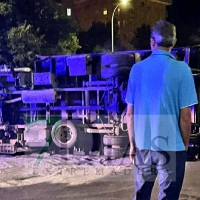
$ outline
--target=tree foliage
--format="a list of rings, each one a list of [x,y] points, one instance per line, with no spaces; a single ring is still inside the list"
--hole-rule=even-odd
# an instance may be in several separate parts
[[[5,62],[10,58],[10,56],[8,52],[7,43],[7,31],[12,25],[13,24],[12,17],[11,13],[12,9],[11,5],[10,5],[5,2],[0,1],[0,63]]]
[[[134,36],[130,43],[133,45],[134,49],[149,49],[150,47],[150,35],[151,29],[150,25],[142,24],[142,26],[137,29],[134,33]]]
[[[110,36],[111,32],[109,28],[108,29],[109,25],[107,24],[106,24],[99,22],[93,22],[92,25],[88,31],[82,31],[79,35],[80,44],[82,48],[80,50],[81,53],[93,53],[97,45],[100,52],[101,51],[100,49],[104,48],[105,43],[109,41],[110,41]]]
[[[68,38],[64,40],[63,39],[59,40],[58,45],[58,47],[60,51],[60,53],[69,54],[71,53],[72,54],[76,53],[77,49],[79,49],[82,47],[78,44],[79,42],[79,41],[76,35],[77,34],[71,33],[68,36]]]
[[[3,1],[0,1],[0,60],[1,63],[11,63],[17,66],[30,65],[34,58],[34,55],[39,54],[46,55],[66,53],[75,53],[79,47],[77,38],[75,33],[77,33],[78,29],[76,23],[70,19],[64,14],[61,11],[61,10],[54,0],[11,0],[9,4],[7,0]]]
[[[31,66],[36,54],[39,52],[42,45],[42,42],[43,36],[38,37],[32,30],[32,26],[31,25],[21,24],[16,27],[11,28],[7,33],[8,37],[7,43],[9,51],[9,52],[13,57],[13,64],[16,66]]]
[[[8,4],[4,2],[0,2],[0,14],[4,16],[8,15],[11,11],[11,5],[8,5]]]
[[[82,31],[79,35],[80,45],[82,48],[78,51],[81,53],[95,53],[100,52],[111,51],[111,23],[106,23],[106,24],[99,22],[93,22],[92,25],[88,31]],[[114,30],[115,38],[115,47],[120,46],[119,38],[117,37],[118,29],[116,29]]]

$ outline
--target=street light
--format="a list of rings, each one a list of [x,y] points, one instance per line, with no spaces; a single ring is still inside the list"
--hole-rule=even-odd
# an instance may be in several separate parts
[[[112,46],[112,52],[114,52],[114,18],[115,12],[120,5],[123,4],[125,5],[126,4],[128,0],[122,0],[115,8],[113,11],[112,15],[111,24],[111,32],[112,36],[111,34]]]

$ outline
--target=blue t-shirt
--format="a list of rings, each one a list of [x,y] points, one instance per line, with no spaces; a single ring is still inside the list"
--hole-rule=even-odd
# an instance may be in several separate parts
[[[191,106],[198,103],[193,77],[190,68],[185,62],[176,60],[171,53],[163,50],[154,50],[152,54],[146,59],[133,65],[130,73],[126,98],[126,103],[134,105],[134,134],[137,148],[142,149],[148,149],[158,151],[180,151],[185,150],[179,127],[179,121],[180,109],[186,107]]]

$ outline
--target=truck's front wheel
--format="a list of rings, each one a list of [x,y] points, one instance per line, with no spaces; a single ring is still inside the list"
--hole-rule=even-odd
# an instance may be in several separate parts
[[[57,122],[56,122],[52,128],[51,135],[52,139],[56,146],[61,148],[68,149],[72,147],[73,147],[77,140],[78,135],[77,133],[77,129],[73,122],[72,122],[68,120],[61,120]]]

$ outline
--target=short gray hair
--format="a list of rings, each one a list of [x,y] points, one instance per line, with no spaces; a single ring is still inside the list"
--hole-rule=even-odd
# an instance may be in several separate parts
[[[155,40],[155,43],[159,46],[166,47],[170,47],[174,45],[176,41],[176,29],[175,25],[172,24],[164,20],[159,20],[161,21],[157,21],[153,26],[151,32],[151,38]]]

